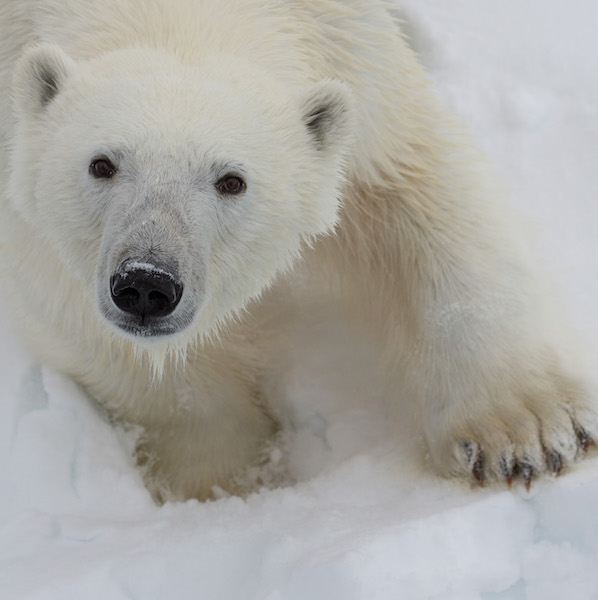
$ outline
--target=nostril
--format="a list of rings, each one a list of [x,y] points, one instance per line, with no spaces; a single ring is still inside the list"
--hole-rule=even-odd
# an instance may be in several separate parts
[[[141,318],[142,323],[146,317],[155,317],[166,316],[173,312],[181,298],[183,290],[183,286],[177,283],[174,276],[169,272],[154,265],[135,263],[128,263],[121,266],[117,272],[111,277],[110,285],[112,301],[122,311]]]
[[[160,291],[155,290],[148,293],[148,300],[149,304],[154,312],[161,312],[167,309],[172,302],[173,302],[172,297],[170,298],[164,293]]]
[[[134,313],[140,305],[141,299],[141,295],[139,291],[131,287],[122,287],[121,283],[118,278],[113,278],[111,287],[112,289],[112,298],[115,304],[122,310],[129,313]]]

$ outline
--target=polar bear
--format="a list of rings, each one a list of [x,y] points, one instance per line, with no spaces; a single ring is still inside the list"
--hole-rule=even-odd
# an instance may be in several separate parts
[[[343,309],[361,318],[380,346],[379,364],[402,382],[396,398],[416,410],[430,465],[441,476],[469,478],[473,482],[522,480],[528,487],[535,474],[559,472],[598,439],[598,416],[591,385],[567,363],[568,348],[551,324],[545,296],[482,162],[453,118],[442,109],[392,13],[393,5],[375,0],[106,0],[100,5],[82,0],[4,0],[0,9],[1,194],[4,285],[21,328],[38,356],[80,383],[112,419],[141,426],[145,431],[137,454],[155,499],[209,498],[216,487],[239,493],[239,475],[255,462],[277,427],[266,392],[271,362],[267,351],[276,326],[260,316],[260,296],[282,299],[300,286],[329,291]]]

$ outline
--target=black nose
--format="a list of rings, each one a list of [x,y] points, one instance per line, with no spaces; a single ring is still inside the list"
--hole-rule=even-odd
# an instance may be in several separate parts
[[[158,266],[146,263],[131,262],[123,264],[111,278],[110,284],[112,300],[119,309],[127,313],[140,317],[142,326],[146,317],[156,317],[167,316],[173,312],[182,296],[183,286],[176,281],[176,277],[169,271]]]

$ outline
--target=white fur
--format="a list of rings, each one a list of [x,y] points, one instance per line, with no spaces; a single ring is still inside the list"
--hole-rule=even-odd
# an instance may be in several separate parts
[[[585,382],[565,367],[567,348],[550,325],[543,293],[531,274],[508,214],[459,126],[439,106],[420,67],[383,2],[363,0],[105,0],[101,7],[81,0],[4,0],[0,9],[0,101],[6,115],[9,87],[13,96],[12,117],[2,120],[2,230],[4,270],[15,312],[36,353],[80,382],[114,418],[144,426],[146,434],[138,453],[156,498],[208,497],[213,485],[238,492],[233,479],[259,458],[261,448],[276,428],[263,399],[273,324],[258,308],[258,297],[269,289],[269,301],[284,303],[290,280],[302,279],[304,289],[330,290],[379,342],[384,367],[402,376],[397,396],[416,406],[432,464],[439,473],[511,480],[518,466],[525,476],[559,467],[580,454],[580,437],[598,438],[598,417]],[[157,341],[123,333],[115,324],[106,281],[124,255],[137,250],[176,258],[186,291],[171,320],[180,331]],[[213,184],[223,169],[242,170],[248,189],[240,198],[220,198]],[[87,167],[96,155],[110,156],[119,172],[111,181],[93,180]]]

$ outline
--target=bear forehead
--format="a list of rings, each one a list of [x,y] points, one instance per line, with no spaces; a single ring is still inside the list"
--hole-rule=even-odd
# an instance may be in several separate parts
[[[60,119],[60,111],[65,125],[79,128],[79,138],[84,133],[89,139],[112,134],[118,137],[125,135],[132,139],[152,139],[163,143],[167,140],[195,140],[235,147],[261,148],[262,152],[277,139],[280,147],[280,137],[284,136],[284,146],[293,144],[302,122],[298,105],[288,93],[281,94],[279,88],[255,85],[255,80],[249,85],[243,85],[226,74],[215,75],[200,68],[180,68],[167,73],[161,71],[130,73],[118,70],[96,76],[91,69],[76,79],[65,93],[61,108],[57,107],[56,117]]]
[[[120,91],[133,94],[135,89],[151,94],[153,101],[161,98],[171,102],[178,100],[197,102],[210,94],[216,96],[218,100],[242,98],[242,102],[250,102],[246,109],[251,110],[251,104],[257,102],[262,105],[274,104],[281,105],[289,96],[289,91],[296,87],[301,87],[302,83],[294,85],[282,79],[279,74],[262,67],[257,63],[232,55],[213,53],[208,52],[199,59],[190,63],[183,62],[177,55],[148,48],[121,49],[103,54],[98,57],[84,62],[81,66],[87,76],[85,84],[98,90],[98,87],[112,87],[112,91]]]
[[[86,104],[82,109],[112,112],[115,117],[119,114],[128,119],[135,117],[151,115],[156,118],[180,117],[189,121],[197,118],[225,123],[229,121],[245,121],[259,119],[268,115],[275,116],[287,109],[290,103],[282,101],[279,94],[270,94],[265,90],[256,94],[251,88],[240,86],[218,79],[203,77],[199,74],[193,78],[170,75],[159,76],[158,74],[131,76],[117,74],[117,75],[87,84],[85,92],[75,104]]]

